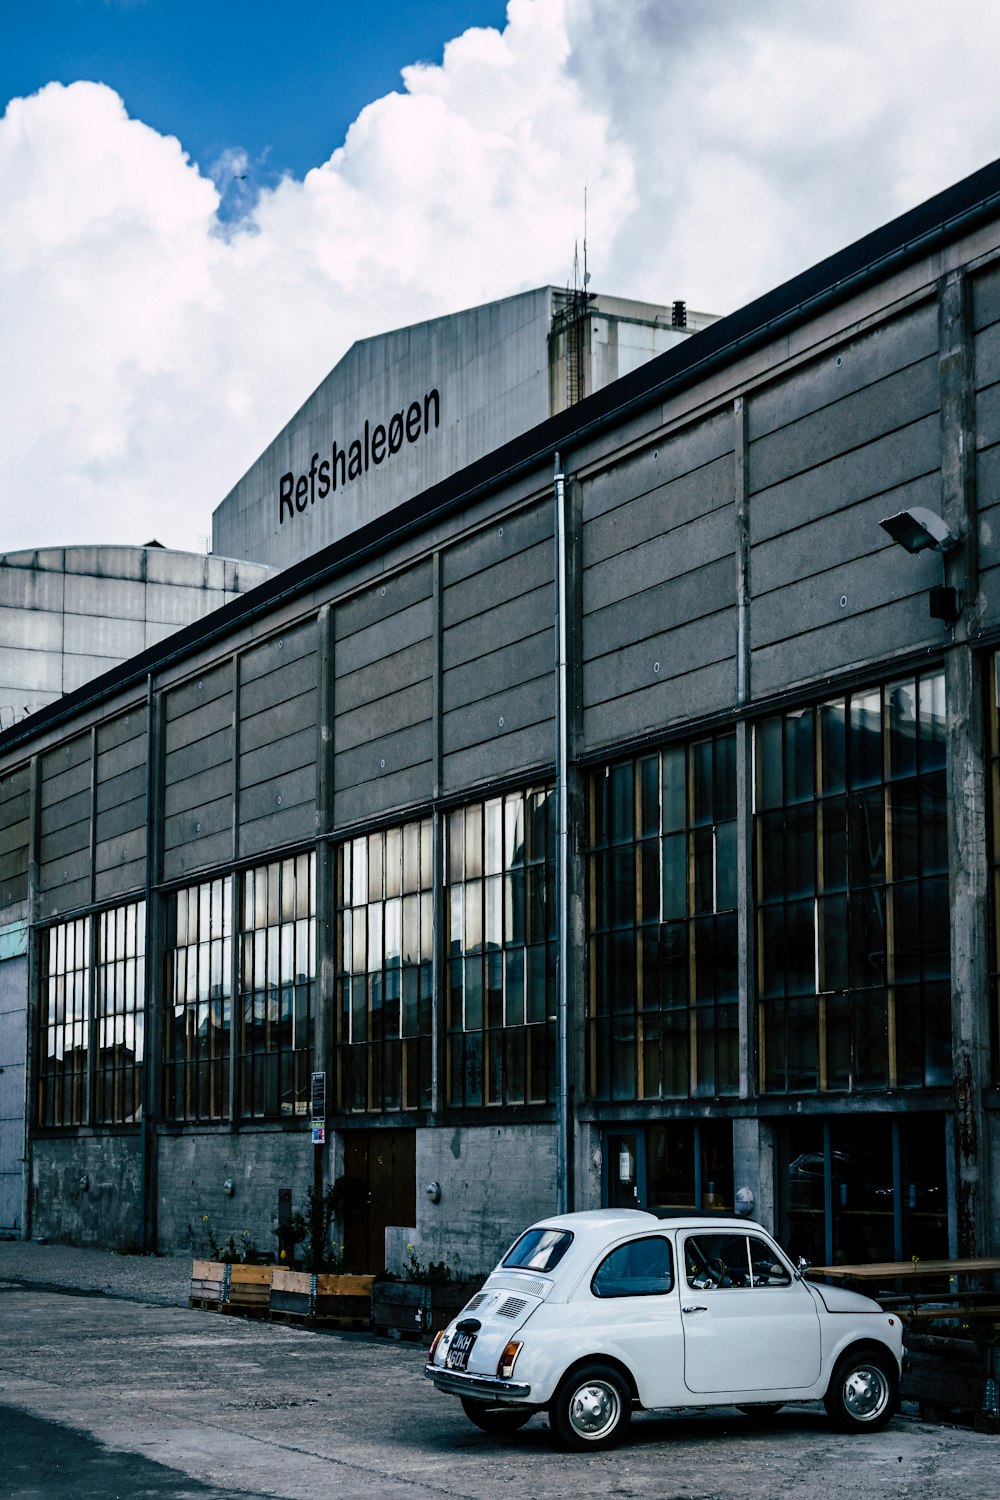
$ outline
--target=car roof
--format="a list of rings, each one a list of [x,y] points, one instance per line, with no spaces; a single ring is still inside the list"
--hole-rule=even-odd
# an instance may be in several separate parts
[[[728,1226],[735,1230],[761,1227],[756,1221],[737,1215],[731,1211],[717,1210],[707,1211],[669,1207],[640,1210],[613,1208],[577,1211],[551,1217],[538,1221],[532,1228],[568,1230],[581,1236],[604,1235],[618,1228],[622,1232],[645,1229],[651,1230],[668,1220],[672,1228],[696,1228],[716,1230]]]

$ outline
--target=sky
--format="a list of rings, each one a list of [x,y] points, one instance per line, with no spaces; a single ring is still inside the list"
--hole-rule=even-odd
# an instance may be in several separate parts
[[[203,550],[213,509],[355,340],[547,283],[567,285],[586,217],[591,289],[725,314],[1000,155],[1000,6],[984,0],[560,0],[383,0],[377,5],[330,0],[0,0],[0,552],[92,542],[147,542]]]

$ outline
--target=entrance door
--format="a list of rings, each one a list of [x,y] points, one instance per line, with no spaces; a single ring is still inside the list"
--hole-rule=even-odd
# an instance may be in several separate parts
[[[611,1133],[607,1137],[606,1205],[612,1208],[630,1208],[637,1209],[641,1207],[641,1163],[639,1158],[640,1138],[636,1133]]]
[[[366,1273],[377,1273],[385,1269],[385,1231],[388,1226],[414,1227],[416,1218],[415,1130],[354,1130],[345,1132],[345,1184],[343,1218],[345,1257],[350,1266]]]

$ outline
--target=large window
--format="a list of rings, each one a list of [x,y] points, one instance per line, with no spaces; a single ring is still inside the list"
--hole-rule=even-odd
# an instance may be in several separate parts
[[[226,876],[177,891],[167,905],[164,1064],[164,1116],[177,1121],[214,1121],[228,1119],[231,1018],[231,911],[232,877]]]
[[[315,855],[310,853],[261,866],[244,874],[241,966],[240,1109],[243,1117],[278,1118],[307,1113],[313,1041],[315,970]]]
[[[589,783],[588,931],[588,1070],[591,1098],[615,1100],[724,1095],[738,1091],[737,854],[735,734],[731,731],[600,770]]]
[[[760,1079],[764,1091],[867,1090],[950,1083],[949,922],[946,822],[944,675],[932,672],[771,718],[758,725],[755,741],[755,829],[758,1032]]]
[[[144,1051],[145,911],[145,902],[134,902],[98,915],[95,981],[96,1048],[94,1120],[99,1123],[127,1123],[137,1120],[141,1114],[142,1072]]]
[[[447,886],[448,918],[446,1103],[470,1106],[546,1102],[553,1098],[555,1079],[556,902],[555,897],[555,797],[549,787],[514,793],[455,810],[447,818]]]
[[[41,936],[40,962],[39,1069],[36,1119],[40,1126],[120,1125],[136,1122],[141,1115],[142,1071],[144,1056],[145,902],[139,901],[47,928]]]
[[[337,1103],[341,1109],[365,1113],[430,1108],[432,1067],[433,927],[433,837],[430,819],[359,837],[339,847],[337,861],[338,922],[337,939]]]
[[[84,917],[46,929],[41,938],[41,981],[39,1069],[37,1107],[37,1124],[44,1126],[72,1126],[87,1123],[87,1075],[90,1009],[90,918]]]

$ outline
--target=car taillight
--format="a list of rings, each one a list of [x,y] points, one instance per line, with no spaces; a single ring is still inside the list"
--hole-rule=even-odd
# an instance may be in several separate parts
[[[504,1348],[497,1367],[497,1376],[502,1379],[507,1379],[511,1378],[516,1361],[522,1347],[522,1343],[518,1341],[510,1341]]]
[[[433,1363],[436,1351],[444,1335],[444,1330],[440,1330],[434,1336],[429,1350],[428,1361]]]

